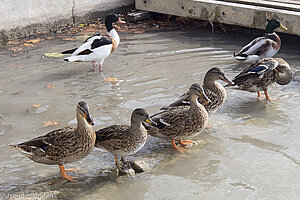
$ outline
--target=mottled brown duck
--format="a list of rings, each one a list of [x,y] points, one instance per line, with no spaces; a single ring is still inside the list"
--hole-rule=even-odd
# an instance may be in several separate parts
[[[185,146],[194,142],[186,139],[198,135],[206,126],[208,122],[208,114],[204,106],[198,102],[198,97],[207,103],[210,102],[203,89],[200,85],[195,83],[190,87],[189,92],[190,106],[179,106],[175,107],[165,110],[163,110],[151,116],[151,119],[157,123],[157,126],[146,125],[147,132],[152,136],[162,138],[167,140],[171,140],[173,148],[180,151],[184,151],[186,149],[183,147],[176,147],[176,140],[183,146]]]
[[[243,90],[251,92],[257,92],[258,98],[260,97],[260,91],[264,91],[265,96],[267,100],[273,100],[269,96],[267,91],[269,86],[273,83],[277,83],[281,85],[285,85],[289,83],[292,78],[292,74],[290,66],[286,61],[281,58],[265,58],[256,63],[251,65],[246,69],[239,73],[233,80],[235,86],[237,86],[237,89]],[[233,85],[228,85],[231,86]]]
[[[204,92],[206,96],[210,99],[211,103],[209,104],[205,103],[202,99],[198,99],[199,102],[204,106],[208,113],[208,114],[212,114],[221,108],[221,107],[224,103],[226,99],[227,95],[225,88],[219,83],[216,81],[221,80],[229,84],[233,84],[233,83],[225,74],[223,70],[217,67],[214,67],[207,71],[207,72],[204,78],[203,85]],[[172,103],[168,106],[161,109],[168,109],[172,107],[180,106],[184,105],[188,105],[190,104],[189,99],[189,92],[187,92],[182,95],[176,101]]]
[[[90,115],[88,105],[84,102],[79,102],[76,109],[77,123],[77,127],[66,127],[50,132],[47,134],[19,144],[15,145],[11,145],[11,147],[18,149],[21,153],[29,158],[35,162],[50,165],[59,165],[60,170],[62,177],[73,182],[77,181],[72,179],[74,177],[68,176],[66,172],[72,170],[64,169],[64,164],[74,162],[79,160],[83,158],[89,154],[92,150],[94,146],[96,137],[95,131],[93,130],[92,125],[94,125],[93,121]]]
[[[122,167],[119,164],[118,160],[118,156],[121,156],[121,161],[125,164],[127,164],[123,156],[132,155],[139,151],[145,144],[147,139],[147,132],[145,128],[142,124],[144,121],[150,124],[156,125],[156,123],[152,121],[148,114],[145,110],[141,108],[137,108],[132,112],[131,119],[131,125],[112,125],[102,129],[96,131],[96,140],[95,147],[102,148],[114,154],[115,159],[115,163],[117,167],[120,171],[123,171]]]

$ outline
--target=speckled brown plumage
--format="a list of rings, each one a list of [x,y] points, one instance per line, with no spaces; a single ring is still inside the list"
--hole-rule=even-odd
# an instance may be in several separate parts
[[[157,123],[157,127],[151,126],[145,126],[149,134],[155,137],[159,137],[165,139],[174,141],[175,140],[180,140],[189,138],[197,135],[204,129],[207,124],[208,120],[208,114],[206,110],[197,100],[198,96],[206,101],[209,99],[206,97],[202,87],[198,84],[193,84],[189,90],[189,97],[191,101],[190,106],[180,106],[172,107],[166,110],[163,110],[151,116],[151,119]],[[172,146],[177,149],[174,145]]]
[[[281,58],[265,58],[256,63],[251,65],[246,69],[241,72],[233,79],[234,85],[236,85],[239,89],[251,92],[256,92],[265,91],[266,95],[268,88],[272,83],[276,82],[282,85],[288,84],[291,80],[292,77],[290,65],[286,61]]]
[[[122,170],[118,163],[118,159],[117,156],[122,156],[122,160],[124,160],[123,156],[135,154],[137,152],[143,147],[146,142],[147,138],[147,132],[145,128],[142,124],[143,120],[149,123],[153,123],[148,114],[143,108],[139,108],[134,110],[131,116],[131,125],[113,125],[96,131],[96,140],[95,147],[103,148],[115,155],[116,162],[116,166],[121,170]]]
[[[35,162],[51,165],[55,165],[56,164],[60,165],[61,170],[64,170],[63,164],[73,162],[81,159],[89,154],[92,150],[94,146],[96,137],[95,132],[92,127],[93,123],[88,110],[87,104],[84,102],[79,102],[77,106],[76,112],[77,118],[77,127],[65,127],[51,132],[47,134],[19,144],[17,145],[10,145],[19,150],[26,156]],[[68,180],[73,181],[67,175],[62,173],[63,177],[67,178]]]
[[[112,153],[122,156],[131,155],[135,153],[141,149],[144,145],[147,139],[147,132],[145,128],[140,123],[138,126],[132,125],[133,126],[125,125],[114,125],[101,129],[96,132],[97,138],[95,146],[101,148],[101,147]]]
[[[226,99],[227,95],[225,88],[219,83],[218,84],[217,80],[222,80],[230,84],[234,84],[227,77],[222,69],[218,68],[219,67],[214,67],[209,70],[206,74],[204,78],[203,87],[205,93],[207,97],[211,100],[211,104],[206,104],[203,100],[199,99],[198,99],[200,103],[204,106],[208,113],[209,114],[211,114],[217,111],[224,103]],[[179,97],[175,102],[164,108],[162,109],[167,109],[171,107],[186,105],[189,105],[189,92],[186,92],[186,93]]]

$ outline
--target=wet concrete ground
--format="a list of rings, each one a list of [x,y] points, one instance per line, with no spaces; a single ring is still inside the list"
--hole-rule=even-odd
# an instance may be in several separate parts
[[[262,99],[258,101],[255,94],[228,89],[228,98],[222,109],[210,117],[211,128],[205,130],[195,139],[200,144],[192,147],[184,154],[176,152],[172,149],[171,144],[163,140],[150,137],[144,148],[134,156],[127,158],[145,161],[150,165],[148,171],[132,176],[116,177],[113,156],[103,150],[96,149],[87,157],[80,161],[65,166],[79,169],[79,183],[71,183],[61,179],[57,166],[50,166],[34,163],[7,145],[21,142],[67,125],[75,125],[75,107],[78,101],[84,100],[89,104],[92,115],[96,123],[95,130],[113,124],[128,124],[131,112],[137,107],[144,107],[149,113],[153,113],[178,97],[194,82],[202,83],[206,71],[212,67],[221,67],[231,79],[244,67],[231,58],[232,53],[251,40],[254,36],[239,36],[231,34],[214,34],[205,31],[188,29],[179,31],[146,32],[137,34],[121,33],[121,45],[104,63],[103,74],[88,72],[92,65],[88,63],[65,63],[62,58],[54,58],[43,56],[47,52],[57,52],[78,46],[83,40],[71,41],[56,39],[41,41],[33,47],[29,47],[22,53],[13,53],[4,48],[0,50],[0,150],[1,198],[16,198],[23,194],[49,194],[51,199],[202,199],[298,199],[300,186],[300,165],[299,133],[299,77],[299,47],[290,45],[283,45],[277,56],[285,59],[296,73],[294,80],[287,86],[272,85],[269,96],[280,99],[270,103]],[[57,121],[60,125],[43,127],[45,121]],[[121,82],[116,85],[103,80],[116,77]],[[39,108],[34,108],[33,104],[39,104]]]

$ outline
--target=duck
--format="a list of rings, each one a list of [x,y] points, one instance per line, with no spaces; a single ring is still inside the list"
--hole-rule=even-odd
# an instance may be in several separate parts
[[[68,50],[61,52],[63,54],[72,54],[71,56],[64,59],[65,61],[70,62],[77,62],[92,61],[94,68],[91,70],[94,71],[99,66],[99,72],[103,71],[102,70],[102,66],[104,61],[118,46],[120,42],[120,38],[117,32],[112,25],[114,22],[119,23],[127,23],[121,19],[117,13],[113,13],[106,16],[105,21],[105,25],[107,30],[107,34],[97,34],[90,37],[86,39],[82,45],[77,48]]]
[[[224,71],[218,67],[214,67],[210,69],[209,69],[205,75],[203,83],[203,86],[204,92],[211,102],[210,104],[206,104],[202,99],[198,99],[199,103],[200,103],[204,106],[208,113],[208,114],[212,114],[219,110],[225,102],[227,95],[225,88],[219,83],[216,81],[221,80],[231,85],[235,84],[226,76]],[[177,100],[166,107],[163,107],[162,110],[177,106],[188,105],[190,104],[189,99],[189,93],[187,90],[187,92],[180,96]]]
[[[114,154],[116,168],[122,172],[123,172],[123,168],[119,165],[118,156],[121,156],[121,160],[124,165],[128,163],[123,156],[132,155],[142,149],[146,142],[147,138],[147,132],[145,128],[142,124],[142,122],[146,122],[155,126],[156,124],[149,116],[145,109],[141,108],[137,108],[132,112],[131,117],[131,121],[130,125],[113,125],[100,129],[96,133],[96,138],[95,147],[104,149],[113,154]]]
[[[61,173],[61,176],[69,181],[74,182],[78,181],[71,178],[75,178],[66,174],[68,173],[66,172],[76,170],[74,169],[65,169],[63,164],[74,162],[79,160],[90,154],[95,144],[96,136],[95,132],[92,126],[94,125],[93,119],[91,117],[87,103],[82,101],[77,104],[76,110],[77,124],[77,128],[68,126],[58,129],[48,133],[45,135],[37,137],[25,142],[18,144],[10,146],[20,151],[24,155],[33,161],[39,163],[50,165],[58,165]]]
[[[198,97],[207,103],[211,103],[209,99],[206,95],[201,85],[195,83],[190,86],[189,91],[190,106],[177,106],[166,110],[162,110],[159,112],[151,116],[151,119],[158,125],[145,124],[146,129],[151,136],[158,137],[163,139],[170,140],[174,149],[182,152],[186,150],[186,146],[194,142],[190,140],[185,140],[188,138],[193,137],[197,135],[207,126],[208,120],[208,114],[204,106],[198,102]],[[183,147],[177,147],[175,142],[179,142]]]
[[[233,53],[234,58],[240,61],[247,63],[254,63],[262,59],[262,58],[266,58],[273,57],[279,50],[281,46],[281,41],[280,37],[273,31],[277,28],[282,28],[283,30],[287,30],[287,28],[280,23],[279,20],[275,19],[270,19],[272,20],[268,20],[267,19],[268,23],[265,29],[265,35],[257,38],[252,41],[241,49],[237,54]]]
[[[234,84],[225,86],[225,87],[230,86],[237,86],[237,89],[243,90],[251,92],[256,92],[260,99],[260,91],[264,91],[265,96],[267,100],[275,100],[270,98],[268,94],[268,88],[271,84],[276,82],[281,85],[286,85],[291,81],[292,77],[291,67],[284,59],[280,58],[265,58],[253,64],[246,69],[242,71],[232,80]]]

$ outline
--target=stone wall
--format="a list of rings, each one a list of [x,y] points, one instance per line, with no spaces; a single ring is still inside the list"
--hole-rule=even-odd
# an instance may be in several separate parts
[[[1,10],[0,15],[0,40],[4,41],[16,37],[21,37],[38,33],[48,32],[54,31],[68,24],[78,22],[82,20],[99,16],[102,16],[108,12],[116,9],[118,11],[125,6],[133,6],[135,0],[49,0],[1,0],[0,5]]]

